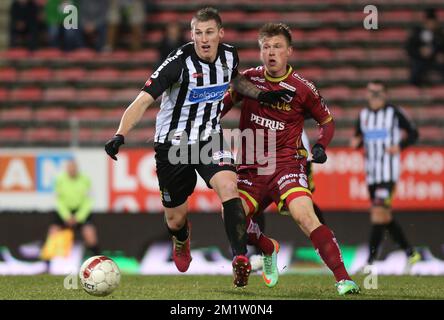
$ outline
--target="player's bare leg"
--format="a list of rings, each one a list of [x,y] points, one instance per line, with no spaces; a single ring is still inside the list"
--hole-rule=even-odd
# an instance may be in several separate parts
[[[228,170],[217,172],[210,180],[210,184],[218,195],[222,203],[225,228],[234,256],[233,263],[234,285],[237,287],[245,287],[248,283],[248,278],[251,271],[251,264],[246,256],[247,252],[247,232],[246,219],[237,187],[237,177],[236,173]]]
[[[85,243],[86,248],[91,251],[93,255],[100,255],[100,251],[98,245],[97,233],[96,228],[94,225],[90,224],[85,224],[81,229],[81,233]]]
[[[181,272],[186,272],[188,269],[192,259],[190,252],[190,238],[191,234],[190,225],[187,220],[187,213],[188,205],[186,201],[185,203],[173,208],[165,208],[165,220],[167,228],[169,232],[172,236],[173,244],[173,260],[177,268]]]
[[[314,247],[326,265],[333,273],[337,281],[336,286],[339,294],[358,293],[360,288],[352,281],[345,268],[337,241],[331,230],[326,226],[321,224],[315,214],[311,198],[307,196],[299,196],[292,199],[291,195],[286,199],[288,207],[293,218],[297,223],[305,234],[309,237],[312,242]]]

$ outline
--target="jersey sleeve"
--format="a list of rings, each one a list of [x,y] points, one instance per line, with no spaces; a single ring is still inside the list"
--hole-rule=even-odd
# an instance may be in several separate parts
[[[233,67],[232,72],[231,79],[234,79],[239,73],[238,69],[239,65],[239,58],[238,53],[236,49],[237,48],[233,48],[233,59],[234,57],[233,63]]]
[[[158,68],[151,76],[147,81],[142,89],[144,91],[148,93],[155,99],[161,95],[161,94],[175,83],[178,82],[181,76],[183,68],[181,59],[180,58],[182,51],[179,49],[172,52]]]
[[[324,125],[328,122],[334,120],[325,101],[316,88],[312,89],[307,88],[305,95],[305,100],[304,105],[307,111],[320,125]]]
[[[413,144],[418,140],[419,136],[418,130],[412,121],[408,119],[408,118],[405,114],[400,108],[395,108],[396,116],[397,116],[399,120],[399,127],[404,130],[406,131],[407,135],[400,143],[400,148],[403,149]]]

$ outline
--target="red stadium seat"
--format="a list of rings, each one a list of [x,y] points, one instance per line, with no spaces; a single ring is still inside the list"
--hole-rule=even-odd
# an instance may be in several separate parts
[[[154,43],[158,43],[162,41],[164,37],[164,34],[162,30],[152,30],[145,33],[144,38],[147,42]]]
[[[352,29],[344,31],[341,33],[341,37],[343,40],[354,41],[360,41],[367,40],[367,41],[375,37],[375,34],[379,31],[371,30],[367,30],[360,28],[356,28],[358,29]]]
[[[36,120],[45,121],[65,121],[69,120],[69,114],[67,110],[64,107],[60,106],[53,106],[55,107],[44,108],[40,108],[35,110],[34,116]]]
[[[69,101],[78,98],[78,95],[75,89],[71,88],[65,88],[61,87],[63,88],[50,88],[45,91],[44,96],[44,100],[49,101]]]
[[[133,69],[135,70],[122,71],[120,75],[120,79],[124,80],[139,81],[140,83],[140,88],[146,82],[153,72],[153,70],[151,69]]]
[[[358,60],[358,61],[362,60],[366,60],[367,52],[366,50],[362,48],[355,47],[353,48],[349,48],[339,49],[335,50],[335,56],[334,58],[338,60]]]
[[[339,36],[339,34],[337,30],[332,28],[326,28],[324,29],[318,29],[311,31],[309,31],[305,32],[304,37],[304,41],[332,41],[336,40]]]
[[[28,128],[25,133],[25,140],[31,142],[60,142],[69,140],[69,131],[65,130],[58,130],[54,128],[50,127],[44,127],[40,128]]]
[[[26,88],[21,88],[13,89],[10,93],[10,100],[27,101],[36,101],[41,100],[42,96],[42,90],[39,88],[33,87],[30,87]]]
[[[6,100],[8,95],[8,91],[6,89],[0,88],[0,101],[4,101]]]
[[[31,58],[34,59],[40,59],[51,60],[55,59],[60,58],[63,56],[63,52],[58,49],[54,48],[47,48],[43,49],[40,49],[33,52],[32,51]]]
[[[333,59],[333,54],[331,50],[327,48],[317,48],[315,49],[311,49],[297,52],[296,56],[299,56],[298,55],[302,56],[304,60],[308,60],[312,61],[316,60],[320,60],[324,61]]]
[[[225,29],[225,31],[223,41],[228,43],[237,41],[242,40],[250,40],[242,37],[241,37],[237,31],[238,30],[230,29]]]
[[[354,80],[358,78],[358,72],[355,68],[351,67],[343,67],[341,68],[331,69],[327,71],[327,73],[325,77],[328,79],[336,80],[340,79],[345,80]]]
[[[38,67],[40,68],[26,69],[21,72],[19,79],[23,80],[32,81],[37,80],[41,81],[44,80],[48,80],[52,78],[52,70],[48,68],[44,67]]]
[[[442,138],[444,135],[444,131],[442,128],[438,127],[425,126],[423,127],[418,127],[420,140],[434,140]]]
[[[240,50],[239,51],[239,55],[240,61],[247,60],[258,60],[259,58],[259,51],[256,49],[242,49]]]
[[[131,88],[127,89],[113,90],[110,97],[110,100],[121,101],[128,101],[129,103],[133,101],[137,96],[140,92],[140,88]]]
[[[156,63],[159,59],[159,53],[157,50],[151,49],[146,49],[144,50],[135,52],[131,54],[131,59],[138,61],[138,60],[146,62],[146,61]]]
[[[94,50],[88,49],[79,49],[68,53],[67,57],[69,60],[78,61],[91,61],[95,59],[96,57],[96,53]]]
[[[323,78],[324,76],[325,71],[323,68],[317,67],[307,67],[303,68],[294,70],[303,77],[307,79],[308,80],[319,80]]]
[[[406,60],[406,54],[403,48],[379,48],[377,49],[372,49],[368,50],[368,56],[370,60],[391,60],[389,61],[398,60]]]
[[[3,120],[31,120],[33,115],[32,108],[28,106],[14,106],[13,108],[3,109],[1,113],[0,119]]]
[[[242,11],[241,11],[235,10],[237,11],[233,11],[223,12],[222,16],[223,22],[231,23],[234,22],[243,22],[247,20],[249,19],[247,18],[251,18],[255,15],[247,15]]]
[[[343,11],[334,10],[330,10],[328,11],[324,11],[313,13],[313,17],[318,21],[324,23],[335,23],[339,21],[347,21],[347,13]]]
[[[392,78],[392,69],[387,67],[374,67],[376,68],[372,68],[361,70],[361,72],[360,77],[363,78],[371,80],[372,79],[382,79],[382,81]]]
[[[17,72],[15,68],[7,67],[5,68],[0,68],[0,82],[5,81],[15,81],[17,78]]]
[[[85,78],[86,74],[86,70],[82,68],[66,68],[62,69],[54,70],[54,77],[56,80],[65,81],[81,80]]]
[[[27,49],[23,48],[12,48],[5,51],[1,52],[0,53],[0,58],[8,59],[13,60],[21,60],[26,59],[28,58],[30,53]]]
[[[80,109],[76,109],[71,111],[70,117],[75,118],[79,120],[102,120],[104,112],[101,108],[84,106]]]
[[[111,94],[111,90],[107,88],[90,88],[92,89],[88,89],[78,90],[77,99],[79,100],[83,100],[102,101],[109,100]]]
[[[11,141],[22,141],[23,139],[24,133],[22,128],[18,127],[5,127],[1,126],[0,129],[0,141],[8,142]]]
[[[420,99],[421,97],[421,90],[414,86],[409,85],[407,86],[401,86],[388,89],[388,96],[393,99],[401,99],[399,98],[406,99]]]
[[[381,10],[380,17],[381,20],[386,21],[407,22],[415,21],[419,21],[420,19],[420,15],[416,14],[415,11],[411,10],[398,10],[394,11],[386,10]]]
[[[302,23],[300,22],[310,23],[315,21],[314,17],[313,17],[312,13],[308,12],[296,11],[291,11],[289,12],[282,12],[280,15],[280,20],[284,22],[292,22],[292,23],[296,21]]]
[[[409,30],[405,29],[389,28],[385,29],[384,27],[384,29],[374,30],[373,29],[370,33],[375,35],[377,39],[388,41],[405,41],[407,38]]]
[[[350,88],[345,86],[337,86],[335,87],[323,88],[322,91],[323,98],[324,96],[327,101],[329,100],[336,99],[349,99],[354,96],[352,96],[351,92],[352,92]]]
[[[88,72],[84,80],[93,81],[97,80],[102,81],[115,81],[119,80],[119,74],[120,74],[119,70],[110,68],[104,68],[106,69],[102,69],[92,70]]]
[[[131,131],[132,132],[128,135],[127,142],[147,143],[154,140],[155,131],[154,127],[150,127],[146,128],[137,128]]]
[[[438,98],[443,99],[444,97],[444,87],[442,84],[441,86],[437,86],[431,87],[425,89],[426,94],[430,96],[432,98]]]

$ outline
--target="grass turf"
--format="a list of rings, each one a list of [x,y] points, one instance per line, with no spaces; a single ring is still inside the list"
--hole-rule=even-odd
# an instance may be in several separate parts
[[[353,277],[363,291],[358,295],[339,296],[334,286],[334,277],[327,275],[282,275],[277,286],[270,289],[263,284],[260,275],[251,275],[248,287],[241,289],[233,289],[230,276],[147,276],[123,275],[118,289],[107,297],[94,297],[89,295],[81,289],[79,281],[79,289],[64,289],[64,276],[38,275],[36,276],[0,276],[0,300],[7,299],[47,299],[51,300],[60,299],[109,299],[114,300],[121,299],[134,300],[138,299],[179,300],[251,300],[316,299],[444,299],[444,277],[422,276],[378,276],[378,289],[367,290],[363,288],[364,276]]]

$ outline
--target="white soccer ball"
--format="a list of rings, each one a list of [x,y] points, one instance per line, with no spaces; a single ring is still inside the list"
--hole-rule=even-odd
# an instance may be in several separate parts
[[[79,273],[80,281],[84,290],[88,293],[95,296],[106,296],[113,292],[118,286],[120,282],[120,271],[116,263],[108,257],[104,256],[93,256],[85,261],[82,265]]]

